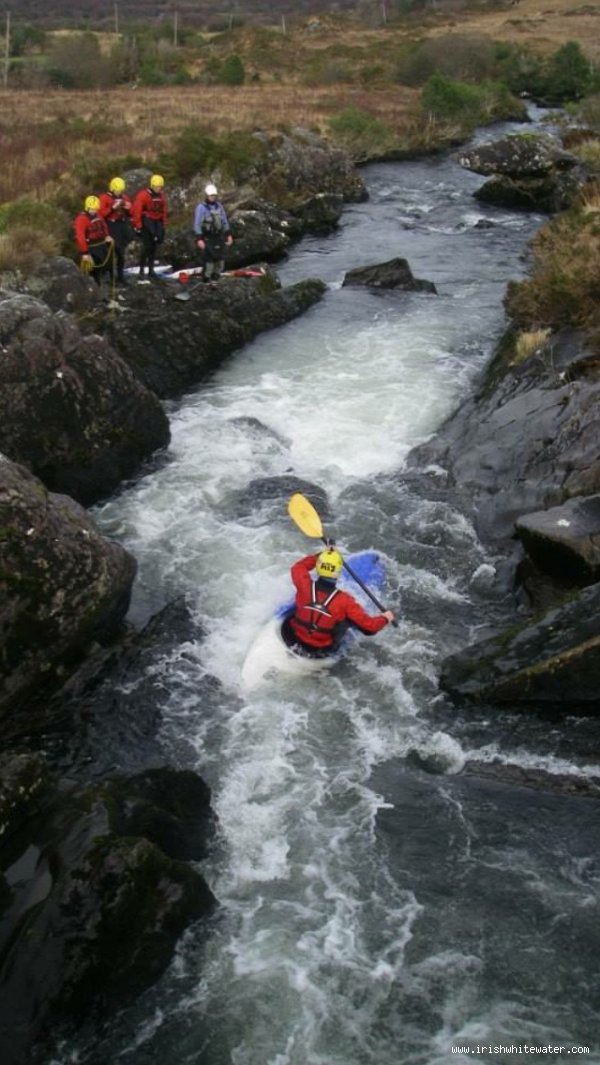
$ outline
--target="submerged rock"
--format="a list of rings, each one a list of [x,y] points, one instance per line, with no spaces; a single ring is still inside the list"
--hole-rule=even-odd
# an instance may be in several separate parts
[[[401,289],[407,291],[422,291],[437,294],[437,290],[432,282],[415,278],[406,259],[396,258],[384,263],[355,268],[345,274],[342,286],[356,286],[360,285],[373,288],[390,290]]]
[[[287,504],[291,495],[298,492],[306,496],[319,513],[322,518],[327,519],[331,516],[327,494],[323,489],[292,474],[286,474],[278,477],[259,478],[249,482],[246,488],[236,493],[229,501],[229,505],[235,517],[243,517],[251,513],[258,507],[266,503],[275,502],[281,511],[281,515],[287,517]]]

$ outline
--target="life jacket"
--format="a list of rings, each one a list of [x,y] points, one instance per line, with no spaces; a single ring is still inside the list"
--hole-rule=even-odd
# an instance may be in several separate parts
[[[317,589],[317,585],[314,579],[311,583],[311,597],[310,602],[296,607],[294,616],[291,620],[292,628],[301,627],[308,635],[316,632],[333,635],[338,622],[328,609],[329,605],[339,593],[339,589],[335,588],[330,592],[323,592]]]
[[[89,218],[85,232],[85,239],[87,243],[92,245],[97,244],[101,244],[106,240],[109,233],[106,222],[102,219],[98,213],[92,217],[86,216]]]
[[[153,221],[165,223],[166,219],[166,198],[164,192],[158,190],[158,192],[148,188],[139,193],[134,204],[134,222],[139,228],[143,223],[143,218],[146,217]]]
[[[223,220],[218,203],[205,203],[202,221],[202,233],[215,236],[220,235],[224,227]]]
[[[131,215],[131,199],[125,194],[117,195],[109,191],[100,197],[101,203],[100,212],[107,222],[123,221],[129,219]]]

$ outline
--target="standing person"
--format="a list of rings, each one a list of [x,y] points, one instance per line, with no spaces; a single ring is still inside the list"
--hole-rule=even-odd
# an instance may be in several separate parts
[[[212,280],[217,281],[224,269],[224,246],[230,246],[233,240],[227,215],[222,205],[218,200],[218,190],[214,184],[208,184],[205,188],[205,200],[197,205],[194,218],[194,232],[196,236],[196,244],[203,255],[203,280],[206,284]]]
[[[366,635],[373,635],[394,619],[393,611],[387,611],[375,616],[370,616],[350,594],[337,588],[337,581],[342,571],[343,561],[341,554],[334,547],[334,540],[327,542],[327,549],[316,555],[309,555],[295,563],[291,570],[291,576],[296,589],[295,612],[283,622],[281,633],[286,645],[297,653],[314,657],[325,657],[332,654],[338,647],[349,625],[353,626]],[[311,571],[314,567],[317,575],[316,579],[311,578]]]
[[[114,243],[116,266],[116,283],[127,284],[124,274],[125,251],[132,238],[131,223],[132,201],[125,191],[126,185],[122,177],[115,177],[110,181],[108,191],[101,194],[99,213],[106,222]]]
[[[135,197],[132,210],[134,227],[142,242],[142,248],[140,257],[139,278],[143,278],[146,265],[148,266],[148,278],[156,278],[154,267],[157,246],[163,241],[167,219],[167,205],[164,189],[164,179],[161,175],[153,174],[150,179],[148,187],[139,191]]]
[[[81,256],[80,263],[81,269],[90,275],[99,286],[104,271],[114,278],[114,264],[113,239],[109,232],[106,222],[100,215],[100,199],[94,195],[90,195],[85,198],[84,205],[84,210],[77,215],[74,221],[74,228],[76,244]]]

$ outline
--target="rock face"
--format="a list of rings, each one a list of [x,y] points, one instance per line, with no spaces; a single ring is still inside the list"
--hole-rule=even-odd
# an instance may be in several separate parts
[[[539,568],[559,578],[585,583],[597,582],[600,577],[600,494],[587,497],[577,497],[569,499],[561,506],[523,516],[516,521],[516,530],[527,552]]]
[[[28,295],[6,295],[0,302],[0,449],[10,458],[29,467],[51,490],[66,493],[87,505],[112,492],[124,478],[129,477],[154,450],[167,444],[170,436],[167,418],[157,397],[139,382],[124,361],[97,335],[83,336],[70,320],[54,315],[46,304]],[[46,265],[46,276],[51,279],[51,264]]]
[[[492,176],[492,180],[484,184],[474,195],[480,201],[508,208],[553,212],[565,209],[571,205],[586,180],[576,157],[563,150],[558,140],[548,135],[524,133],[505,137],[493,142],[474,146],[457,154],[457,161],[464,167],[482,175]]]
[[[175,941],[189,921],[210,915],[216,902],[201,875],[180,859],[202,859],[213,831],[208,788],[192,773],[161,769],[130,778],[114,778],[93,789],[60,791],[38,756],[3,755],[0,762],[4,784],[0,799],[11,812],[0,840],[0,976],[3,990],[0,1008],[0,1051],[4,1065],[25,1065],[32,1060],[32,1045],[41,1040],[46,1054],[64,1022],[77,1023],[91,1013],[97,1017],[131,1000],[156,979],[171,959]]]
[[[364,286],[379,289],[413,291],[421,291],[436,294],[437,290],[432,282],[415,278],[406,259],[396,258],[384,263],[355,268],[344,275],[343,286]]]
[[[596,712],[598,705],[598,678],[600,674],[600,584],[594,584],[533,621],[506,631],[499,636],[472,646],[445,660],[440,681],[442,688],[454,695],[500,703],[509,703],[513,706],[528,705],[564,706],[572,712]]]
[[[102,539],[84,510],[70,498],[50,494],[36,477],[3,457],[0,461],[0,621],[0,718],[31,694],[52,686],[65,663],[77,661],[92,641],[107,638],[116,632],[127,609],[136,566],[132,557],[118,545]]]
[[[490,367],[479,391],[442,427],[436,437],[409,455],[409,465],[439,464],[449,470],[449,484],[484,538],[494,541],[505,540],[508,548],[516,520],[526,514],[562,504],[568,497],[593,494],[600,490],[600,462],[597,445],[597,412],[600,399],[600,381],[594,369],[594,354],[580,331],[566,330],[553,337],[526,361],[508,367],[501,354]]]
[[[161,397],[175,396],[203,379],[228,355],[263,331],[279,326],[301,314],[320,299],[326,290],[325,284],[318,280],[307,280],[281,290],[278,281],[267,278],[222,278],[215,289],[198,282],[187,287],[191,297],[186,303],[177,301],[175,288],[165,283],[152,286],[133,286],[127,297],[127,312],[105,324],[106,336],[142,382]]]

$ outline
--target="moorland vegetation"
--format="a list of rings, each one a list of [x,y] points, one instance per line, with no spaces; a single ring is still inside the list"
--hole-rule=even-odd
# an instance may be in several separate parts
[[[88,10],[87,20],[60,28],[25,7],[22,18],[10,27],[1,114],[0,268],[34,266],[42,254],[71,251],[70,220],[88,191],[102,190],[112,174],[143,166],[161,171],[170,184],[184,183],[199,172],[227,187],[241,186],[262,148],[254,132],[307,127],[345,148],[356,162],[386,158],[406,158],[461,142],[478,126],[525,115],[524,97],[580,111],[590,132],[584,151],[595,166],[594,132],[600,129],[600,75],[595,65],[598,39],[593,21],[582,8],[578,17],[566,0],[552,0],[541,36],[533,0],[522,0],[517,4],[474,2],[470,5],[391,3],[376,6],[350,3],[316,17],[310,5],[297,5],[287,22],[266,24],[269,4],[239,4],[222,28],[211,29],[209,3],[202,22],[189,20],[184,7],[177,22],[161,8],[141,19],[142,7],[123,5],[119,26],[106,27],[106,12]],[[588,238],[594,229],[592,196],[573,224]],[[537,328],[539,315],[517,311]],[[276,190],[265,187],[260,192],[276,200]]]

